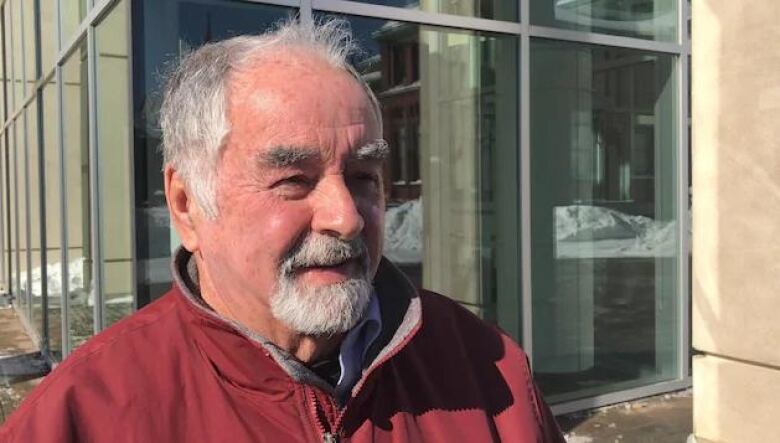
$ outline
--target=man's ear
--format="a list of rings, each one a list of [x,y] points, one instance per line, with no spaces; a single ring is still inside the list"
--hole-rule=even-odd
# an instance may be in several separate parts
[[[170,165],[166,165],[164,169],[164,181],[165,193],[170,216],[171,223],[178,233],[184,248],[191,252],[196,252],[199,247],[198,238],[194,223],[199,215],[195,212],[199,210],[193,196],[189,195],[189,191],[182,177]]]

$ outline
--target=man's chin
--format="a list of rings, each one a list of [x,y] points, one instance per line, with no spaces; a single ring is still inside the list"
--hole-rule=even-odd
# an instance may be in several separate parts
[[[362,318],[371,296],[372,287],[370,282],[362,278],[351,278],[330,285],[316,286],[303,285],[298,282],[283,286],[285,289],[276,294],[271,301],[272,315],[291,329],[304,335],[317,336],[331,336],[348,331]]]

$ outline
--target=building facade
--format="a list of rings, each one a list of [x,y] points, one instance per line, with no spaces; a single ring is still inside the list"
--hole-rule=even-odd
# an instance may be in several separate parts
[[[777,318],[780,307],[777,246],[772,241],[780,231],[780,194],[776,191],[780,185],[780,47],[775,37],[780,36],[780,3],[769,0],[743,3],[724,0],[694,1],[693,114],[693,179],[695,202],[693,213],[695,228],[693,242],[695,259],[693,269],[693,344],[698,354],[693,359],[694,389],[694,434],[697,442],[750,443],[777,439],[775,428],[780,412],[780,323]]]
[[[161,174],[160,131],[157,123],[162,75],[181,53],[209,41],[263,30],[293,15],[307,21],[336,16],[347,21],[363,50],[351,60],[381,101],[385,136],[393,150],[384,175],[387,192],[385,252],[417,284],[445,294],[507,331],[527,349],[538,382],[558,413],[689,387],[689,232],[688,127],[689,6],[684,0],[360,0],[5,0],[0,3],[2,22],[1,244],[0,269],[15,306],[47,357],[56,363],[91,336],[154,300],[170,287],[169,257],[179,242],[169,224]]]

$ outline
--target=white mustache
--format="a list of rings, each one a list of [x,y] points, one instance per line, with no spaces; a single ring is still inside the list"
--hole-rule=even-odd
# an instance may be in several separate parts
[[[346,241],[331,236],[320,234],[310,234],[305,239],[290,250],[283,261],[281,267],[282,275],[289,276],[296,270],[301,268],[319,266],[334,266],[356,258],[362,266],[363,273],[367,275],[369,266],[367,246],[361,237]]]

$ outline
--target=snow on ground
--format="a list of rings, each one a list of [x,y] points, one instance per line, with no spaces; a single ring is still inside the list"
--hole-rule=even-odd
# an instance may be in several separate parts
[[[383,254],[394,263],[403,264],[422,263],[422,199],[416,199],[388,209],[385,215],[384,247]]]
[[[676,254],[677,238],[676,234],[677,226],[676,220],[662,221],[643,216],[629,215],[616,210],[602,207],[581,205],[555,207],[555,258],[599,258],[622,257],[672,257]]]
[[[643,216],[631,215],[615,210],[603,207],[585,205],[557,206],[554,214],[555,218],[554,245],[556,258],[666,257],[672,257],[676,254],[677,242],[677,221],[662,221]],[[384,253],[390,260],[400,264],[421,263],[422,259],[423,231],[423,207],[421,199],[406,202],[398,206],[390,208],[386,211]]]
[[[54,263],[46,265],[47,284],[48,292],[52,294],[58,294],[62,292],[62,267],[60,263]],[[76,288],[83,288],[84,284],[83,279],[83,265],[84,259],[81,257],[70,262],[68,266],[69,288],[72,290]],[[40,297],[42,293],[42,267],[36,267],[32,269],[32,293],[34,297]],[[22,273],[20,277],[20,286],[24,286],[27,282],[27,273]]]
[[[571,434],[566,434],[565,437],[567,443],[591,443],[594,441],[592,437],[584,436],[580,436],[573,433],[569,433]]]

